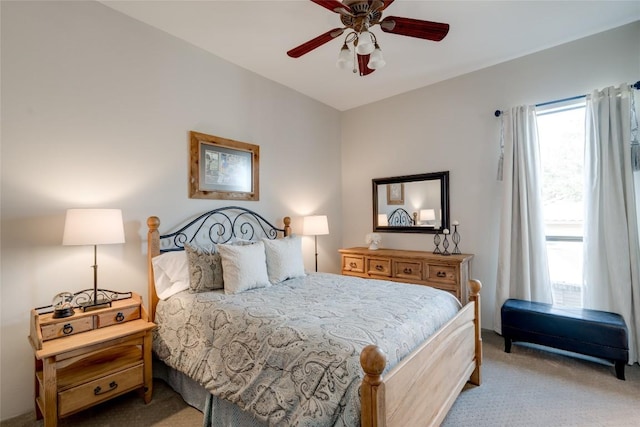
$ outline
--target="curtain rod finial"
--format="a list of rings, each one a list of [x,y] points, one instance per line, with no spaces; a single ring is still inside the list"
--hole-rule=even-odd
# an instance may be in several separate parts
[[[502,111],[500,110],[495,110],[494,114],[496,118],[497,117],[500,117],[502,113]]]

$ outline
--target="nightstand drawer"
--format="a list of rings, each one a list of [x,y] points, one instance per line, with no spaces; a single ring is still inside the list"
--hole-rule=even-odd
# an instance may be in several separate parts
[[[364,256],[343,256],[343,263],[342,270],[346,272],[360,273],[364,273]]]
[[[391,277],[391,259],[387,259],[369,258],[367,261],[367,273],[370,275],[389,277]]]
[[[422,262],[418,261],[395,261],[394,266],[394,277],[411,280],[422,281]]]
[[[456,268],[452,266],[432,264],[427,264],[427,275],[426,279],[430,281],[449,282],[453,284],[457,284],[457,273]]]
[[[83,318],[71,319],[67,321],[61,321],[57,323],[41,325],[41,330],[43,341],[64,337],[83,332],[89,331],[93,329],[93,321],[92,317],[81,317]]]
[[[140,306],[133,306],[135,307],[130,307],[113,310],[104,313],[100,313],[96,318],[97,323],[96,327],[100,328],[116,324],[138,319],[140,318]]]
[[[73,388],[59,393],[58,396],[58,416],[62,417],[78,411],[90,406],[141,386],[143,383],[143,364],[125,370]]]

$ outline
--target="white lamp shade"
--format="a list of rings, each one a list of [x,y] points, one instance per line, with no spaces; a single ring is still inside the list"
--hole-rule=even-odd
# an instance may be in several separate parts
[[[348,69],[353,68],[352,54],[351,53],[350,48],[345,45],[341,50],[336,65],[341,69]]]
[[[383,57],[381,49],[377,46],[371,55],[367,67],[374,70],[382,68],[386,65],[386,62]]]
[[[388,218],[386,214],[378,214],[378,226],[388,226]]]
[[[124,243],[125,241],[122,213],[120,209],[68,209],[66,215],[62,245],[86,245],[115,244]]]
[[[358,54],[363,55],[367,55],[373,52],[375,48],[372,37],[370,32],[366,31],[362,31],[358,36],[358,42],[356,50]]]
[[[312,216],[307,216],[303,218],[303,228],[302,235],[324,235],[329,234],[328,221],[326,215],[316,215]]]
[[[420,220],[425,221],[431,221],[435,220],[435,210],[433,209],[424,209],[420,210]]]

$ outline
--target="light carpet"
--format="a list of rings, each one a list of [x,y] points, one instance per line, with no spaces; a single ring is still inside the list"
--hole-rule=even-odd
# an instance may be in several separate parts
[[[545,351],[535,346],[514,344],[511,354],[503,353],[503,339],[493,332],[484,330],[483,335],[484,343],[483,384],[479,387],[469,386],[462,392],[443,423],[444,427],[476,426],[480,427],[559,426],[585,426],[622,427],[640,425],[640,365],[626,366],[626,381],[617,380],[613,366],[588,358],[569,357],[566,353]],[[174,427],[201,426],[203,417],[201,413],[188,405],[162,381],[155,379],[153,401],[146,406],[136,392],[125,395],[61,420],[59,426],[98,427],[143,426]],[[41,427],[43,421],[36,421],[34,413],[30,413],[0,423],[1,427]]]

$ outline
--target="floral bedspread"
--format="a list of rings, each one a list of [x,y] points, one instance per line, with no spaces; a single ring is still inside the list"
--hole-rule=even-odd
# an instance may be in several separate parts
[[[388,357],[387,371],[457,313],[461,305],[451,294],[428,287],[321,273],[314,273],[302,278],[291,279],[270,287],[231,295],[218,291],[199,293],[181,292],[158,304],[156,317],[157,329],[154,335],[154,351],[165,363],[195,379],[214,395],[232,402],[266,423],[276,426],[359,426],[360,410],[359,391],[362,375],[359,359],[360,352],[367,344],[376,343]]]

